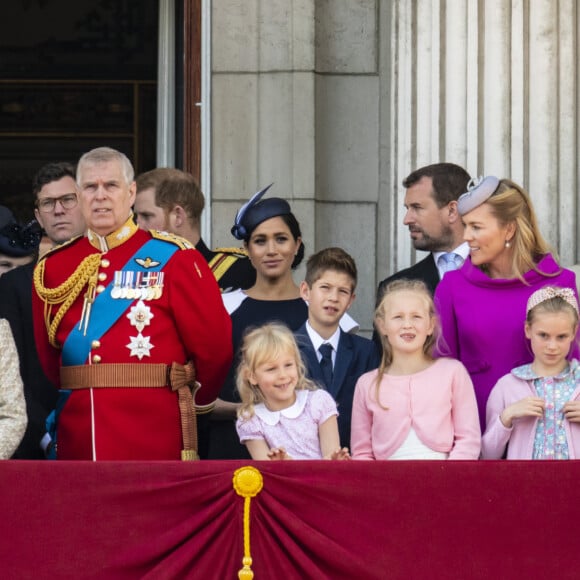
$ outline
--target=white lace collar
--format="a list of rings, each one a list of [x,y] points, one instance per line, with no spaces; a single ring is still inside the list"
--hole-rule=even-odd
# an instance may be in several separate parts
[[[303,411],[307,401],[310,391],[302,389],[294,391],[296,392],[296,400],[291,406],[279,411],[272,411],[267,408],[263,402],[255,406],[254,411],[257,416],[268,425],[273,426],[277,424],[280,420],[281,416],[291,419],[297,418]]]

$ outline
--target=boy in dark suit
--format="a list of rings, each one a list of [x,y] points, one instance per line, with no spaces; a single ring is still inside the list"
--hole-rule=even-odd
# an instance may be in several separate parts
[[[339,326],[340,319],[352,304],[355,298],[354,292],[357,281],[357,272],[356,265],[352,257],[342,249],[333,247],[321,251],[311,256],[308,261],[305,279],[300,288],[303,299],[308,302],[308,320],[295,333],[298,344],[307,370],[307,375],[330,393],[338,404],[339,415],[338,420],[341,446],[350,446],[350,432],[352,403],[356,381],[364,373],[378,367],[380,360],[378,349],[372,341],[359,336],[348,334],[342,331]]]

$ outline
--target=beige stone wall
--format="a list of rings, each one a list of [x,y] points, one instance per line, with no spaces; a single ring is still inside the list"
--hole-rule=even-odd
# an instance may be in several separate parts
[[[214,245],[233,244],[229,229],[237,208],[252,193],[267,183],[275,182],[272,193],[289,200],[301,224],[307,255],[330,245],[340,245],[354,256],[360,271],[358,298],[351,312],[366,331],[370,331],[376,282],[375,269],[376,219],[379,173],[379,85],[377,73],[377,2],[365,0],[298,0],[291,2],[284,0],[214,0],[212,8],[212,241]],[[304,275],[302,267],[296,274],[297,281]]]
[[[214,0],[212,4],[212,150],[213,242],[230,245],[229,228],[238,205],[260,187],[274,180],[274,193],[290,200],[301,221],[308,253],[330,245],[340,245],[353,254],[360,269],[358,299],[351,313],[369,331],[377,281],[423,256],[415,256],[403,219],[402,179],[417,166],[447,160],[464,166],[472,175],[489,174],[510,177],[528,189],[537,208],[543,232],[560,253],[566,266],[580,261],[578,192],[580,144],[578,81],[580,24],[575,0]]]

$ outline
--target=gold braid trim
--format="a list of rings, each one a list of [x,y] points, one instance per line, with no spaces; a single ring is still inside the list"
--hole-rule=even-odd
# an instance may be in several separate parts
[[[249,255],[245,248],[237,247],[221,247],[213,250],[213,252],[220,253],[233,254],[240,257],[248,257]]]
[[[99,252],[85,257],[74,272],[61,284],[55,288],[46,288],[44,284],[45,260],[40,261],[34,271],[33,279],[36,292],[44,302],[44,319],[48,334],[50,344],[55,348],[59,346],[56,340],[56,332],[64,316],[81,292],[83,288],[98,271],[101,259]],[[52,321],[49,321],[53,305],[60,305]]]

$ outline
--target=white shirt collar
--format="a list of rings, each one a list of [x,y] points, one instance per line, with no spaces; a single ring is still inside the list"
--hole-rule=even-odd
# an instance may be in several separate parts
[[[257,416],[268,425],[273,426],[277,424],[280,420],[281,416],[291,419],[297,418],[303,411],[307,401],[310,391],[303,389],[295,390],[296,396],[296,400],[291,406],[279,411],[272,411],[267,408],[263,402],[254,407],[254,411]]]
[[[318,350],[320,346],[324,343],[329,343],[333,347],[332,358],[333,364],[334,364],[340,338],[340,326],[328,340],[323,339],[312,327],[308,320],[306,323],[306,329],[309,337],[312,343],[318,359],[320,361],[322,357]]]

